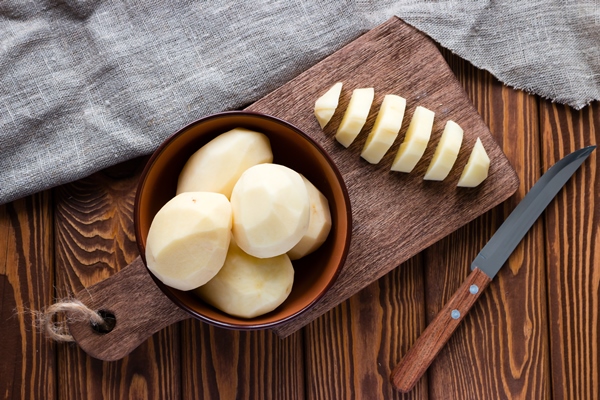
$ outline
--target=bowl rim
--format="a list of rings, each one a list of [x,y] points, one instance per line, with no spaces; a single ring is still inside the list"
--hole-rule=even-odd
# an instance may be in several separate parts
[[[234,110],[215,113],[196,120],[184,126],[168,137],[158,146],[144,166],[138,182],[134,204],[134,230],[137,247],[146,270],[160,290],[176,305],[187,312],[193,317],[215,326],[232,330],[246,331],[268,329],[286,323],[311,309],[325,294],[337,280],[346,261],[349,252],[353,228],[351,202],[346,184],[336,164],[322,146],[300,129],[289,122],[277,117],[268,114],[252,111]],[[142,243],[140,229],[140,209],[139,204],[146,181],[146,177],[156,161],[173,140],[181,135],[191,128],[210,120],[229,117],[230,116],[246,116],[269,119],[277,123],[285,125],[309,142],[323,157],[332,170],[341,188],[346,210],[347,230],[340,261],[330,280],[313,299],[299,310],[289,315],[271,322],[241,325],[220,321],[197,312],[189,307],[174,294],[171,288],[166,285],[151,273],[147,266],[145,256],[145,247]]]

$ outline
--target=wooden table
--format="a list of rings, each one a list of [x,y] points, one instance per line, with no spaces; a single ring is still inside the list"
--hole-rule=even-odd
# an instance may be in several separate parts
[[[399,398],[426,399],[587,399],[600,398],[600,206],[600,176],[597,170],[597,154],[593,154],[537,222],[414,390],[406,396],[394,391],[388,379],[390,371],[467,275],[470,262],[522,197],[546,169],[565,154],[589,144],[596,144],[600,133],[600,105],[597,101],[580,112],[504,86],[494,78],[445,51],[445,57],[520,177],[520,189],[509,200],[427,249],[301,330],[282,340],[270,331],[245,333],[217,329],[191,319],[160,331],[126,358],[115,362],[103,362],[90,358],[74,344],[58,344],[48,341],[36,329],[29,310],[38,310],[112,275],[137,257],[132,220],[134,193],[144,158],[118,165],[81,180],[0,206],[0,398],[55,399],[145,398],[158,399],[376,399]]]

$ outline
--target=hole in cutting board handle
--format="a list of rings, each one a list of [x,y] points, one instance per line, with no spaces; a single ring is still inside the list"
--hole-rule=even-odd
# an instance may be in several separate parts
[[[105,334],[109,333],[113,330],[115,326],[117,321],[115,316],[112,312],[105,310],[100,310],[96,313],[101,316],[104,321],[104,324],[97,324],[93,322],[90,322],[91,328],[96,332],[100,334]]]

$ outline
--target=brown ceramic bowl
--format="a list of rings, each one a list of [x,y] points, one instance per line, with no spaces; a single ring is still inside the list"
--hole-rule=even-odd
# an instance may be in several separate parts
[[[349,248],[351,233],[351,211],[348,193],[342,178],[334,163],[323,149],[299,129],[282,120],[262,114],[250,112],[234,111],[208,116],[185,127],[166,140],[151,157],[143,171],[137,192],[134,214],[135,232],[140,253],[145,263],[145,248],[148,231],[154,216],[163,205],[175,195],[178,176],[187,159],[202,146],[218,135],[236,127],[242,127],[264,133],[270,140],[274,156],[274,163],[283,164],[306,176],[328,199],[332,216],[332,228],[327,240],[316,252],[294,262],[295,276],[292,292],[282,305],[270,313],[251,319],[246,319],[230,316],[205,303],[191,292],[180,291],[166,286],[149,272],[158,286],[169,298],[196,318],[221,327],[246,330],[269,328],[292,319],[308,309],[328,290],[338,275],[343,265]]]

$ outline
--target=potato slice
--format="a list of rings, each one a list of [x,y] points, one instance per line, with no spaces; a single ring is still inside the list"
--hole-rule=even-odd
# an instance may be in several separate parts
[[[257,258],[247,254],[232,240],[223,266],[217,275],[207,283],[195,290],[196,294],[205,301],[222,311],[233,316],[245,318],[251,318],[262,315],[274,310],[285,301],[292,289],[294,277],[294,270],[289,257],[285,254],[270,258]]]
[[[459,153],[463,138],[463,129],[453,121],[449,120],[446,124],[443,132],[431,162],[424,177],[425,180],[443,181],[447,177],[455,162]]]
[[[263,163],[270,163],[274,160],[269,140],[264,134],[243,128],[236,128],[218,136],[195,152],[188,160],[184,166],[179,176],[177,189],[177,193],[202,191],[222,193],[229,199],[234,185],[245,170],[252,166]]]
[[[363,128],[369,113],[374,97],[374,88],[360,88],[353,91],[352,96],[349,103],[336,134],[336,140],[345,147],[348,147],[355,139]]]
[[[328,236],[332,225],[331,215],[327,198],[307,179],[303,175],[303,179],[308,193],[310,205],[310,216],[308,228],[306,232],[299,242],[290,250],[287,253],[291,260],[296,260],[305,256],[313,252],[317,249],[324,243]]]
[[[187,192],[176,196],[164,205],[155,216],[151,224],[147,238],[145,255],[148,268],[157,278],[170,287],[185,291],[194,289],[204,284],[214,277],[223,265],[229,244],[232,224],[232,210],[229,202],[223,194],[206,192]]]
[[[319,123],[321,128],[324,128],[331,119],[335,112],[337,108],[343,84],[342,82],[337,82],[324,94],[315,101],[314,112],[316,118]]]
[[[385,154],[390,148],[397,137],[401,127],[404,115],[406,104],[406,100],[400,96],[389,94],[384,97],[373,128],[369,134],[360,156],[370,163],[375,164],[379,163]]]
[[[287,167],[276,164],[261,164],[250,168],[244,172],[234,187],[231,197],[231,202],[233,214],[233,235],[239,247],[252,256],[263,258],[268,258],[283,254],[295,246],[305,234],[308,228],[310,215],[310,204],[306,186],[300,174]]]
[[[490,165],[490,159],[479,137],[477,140],[473,148],[466,165],[465,165],[457,186],[462,187],[475,187],[482,183],[487,178]]]
[[[403,142],[400,146],[392,165],[391,170],[401,172],[410,173],[414,168],[423,155],[425,151],[431,135],[435,113],[427,108],[418,105],[415,110]]]

